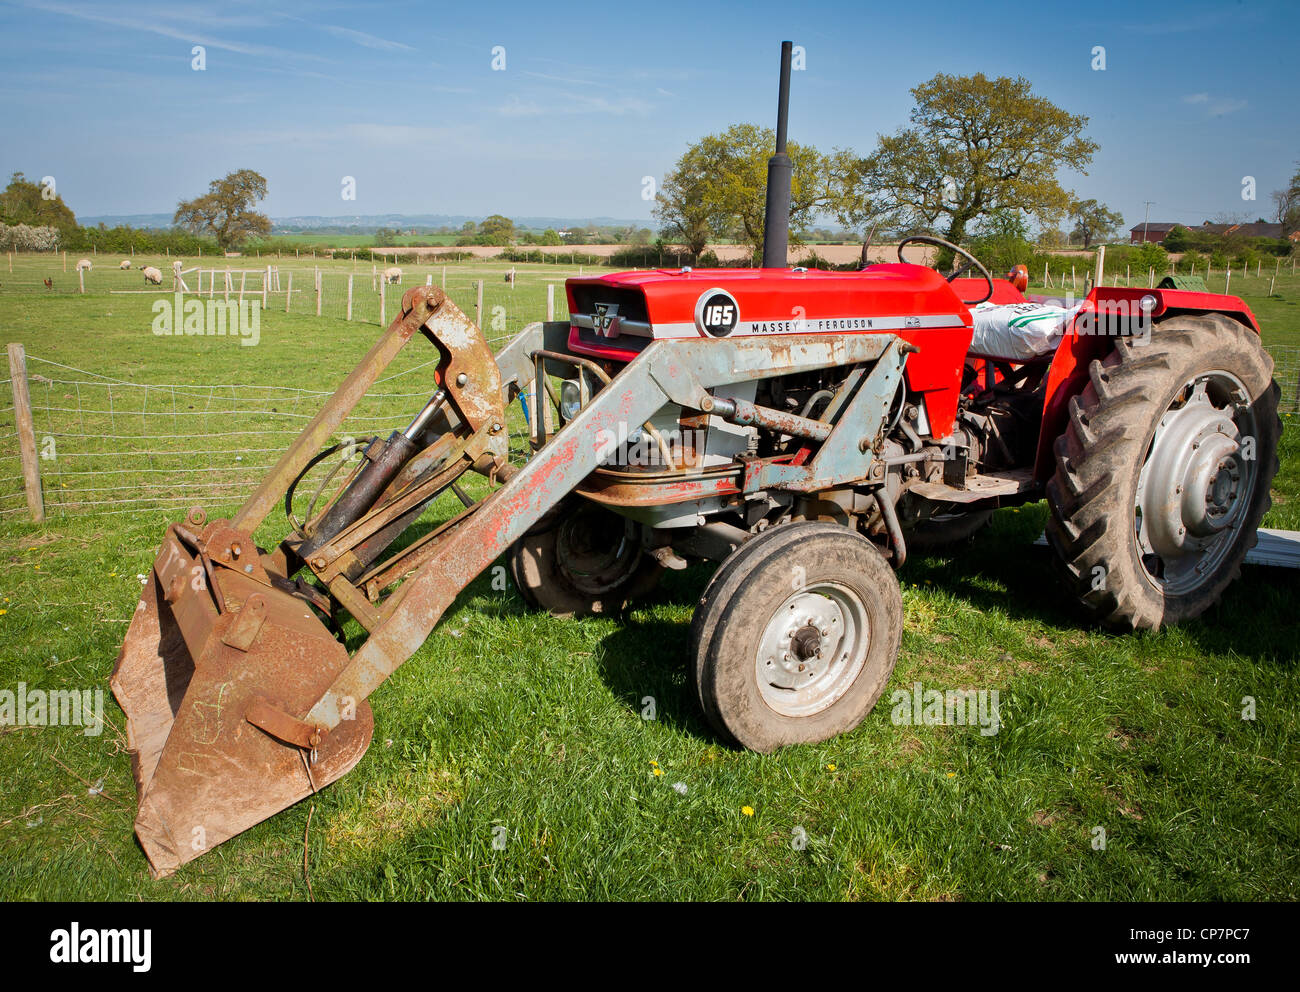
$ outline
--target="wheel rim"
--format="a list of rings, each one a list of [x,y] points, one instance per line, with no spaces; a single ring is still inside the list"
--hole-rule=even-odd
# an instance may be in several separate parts
[[[797,591],[778,607],[762,632],[755,657],[757,681],[763,701],[778,714],[791,717],[806,717],[828,708],[844,695],[857,679],[865,664],[870,642],[870,627],[866,605],[856,593],[836,583],[819,583]]]
[[[1135,534],[1146,578],[1167,595],[1183,595],[1213,581],[1236,541],[1252,500],[1258,473],[1258,453],[1248,449],[1258,435],[1248,390],[1237,376],[1222,370],[1203,372],[1182,385],[1156,427],[1140,476],[1135,501]]]
[[[559,525],[556,543],[556,553],[559,566],[574,588],[586,594],[597,595],[610,591],[622,583],[632,571],[640,558],[640,548],[636,542],[628,540],[625,522],[617,515],[588,510],[582,510],[571,515]]]

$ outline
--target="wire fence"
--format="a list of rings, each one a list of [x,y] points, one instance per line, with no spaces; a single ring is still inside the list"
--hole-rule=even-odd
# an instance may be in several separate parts
[[[329,397],[330,391],[289,386],[233,384],[201,386],[173,383],[135,383],[28,355],[27,381],[44,511],[50,515],[79,512],[126,513],[148,509],[184,509],[193,505],[222,506],[240,504]],[[407,348],[354,409],[333,436],[349,452],[360,452],[369,438],[404,428],[433,392],[433,372],[440,359],[429,349]],[[6,377],[0,387],[0,519],[28,513],[15,418],[13,380]],[[303,478],[298,491],[308,500],[335,463],[327,461]]]

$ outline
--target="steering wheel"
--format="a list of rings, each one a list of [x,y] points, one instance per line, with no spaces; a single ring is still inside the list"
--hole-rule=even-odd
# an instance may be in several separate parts
[[[995,291],[992,277],[986,267],[967,251],[938,237],[927,235],[912,235],[900,240],[897,251],[899,263],[909,264],[904,256],[904,248],[911,243],[922,243],[947,249],[966,259],[966,263],[946,277],[949,284],[972,268],[976,268],[987,284],[987,292],[977,300],[961,300],[967,306],[974,306],[989,300]]]

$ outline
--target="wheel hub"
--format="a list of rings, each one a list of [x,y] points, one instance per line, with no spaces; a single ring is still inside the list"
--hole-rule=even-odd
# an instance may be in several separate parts
[[[1137,537],[1148,575],[1169,594],[1185,593],[1208,579],[1231,546],[1253,492],[1256,463],[1243,447],[1244,439],[1254,435],[1254,422],[1246,389],[1234,375],[1220,371],[1204,373],[1186,384],[1159,422],[1140,478],[1136,497]]]
[[[755,657],[760,693],[769,707],[786,716],[806,716],[831,706],[853,683],[866,659],[869,631],[865,606],[850,590],[828,582],[796,592],[778,607],[763,630]]]

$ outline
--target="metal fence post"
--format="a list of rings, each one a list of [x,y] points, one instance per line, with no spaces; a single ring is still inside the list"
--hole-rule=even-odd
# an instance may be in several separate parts
[[[21,465],[27,502],[33,522],[41,523],[45,519],[34,430],[27,377],[24,346],[20,343],[11,343],[7,346]]]

